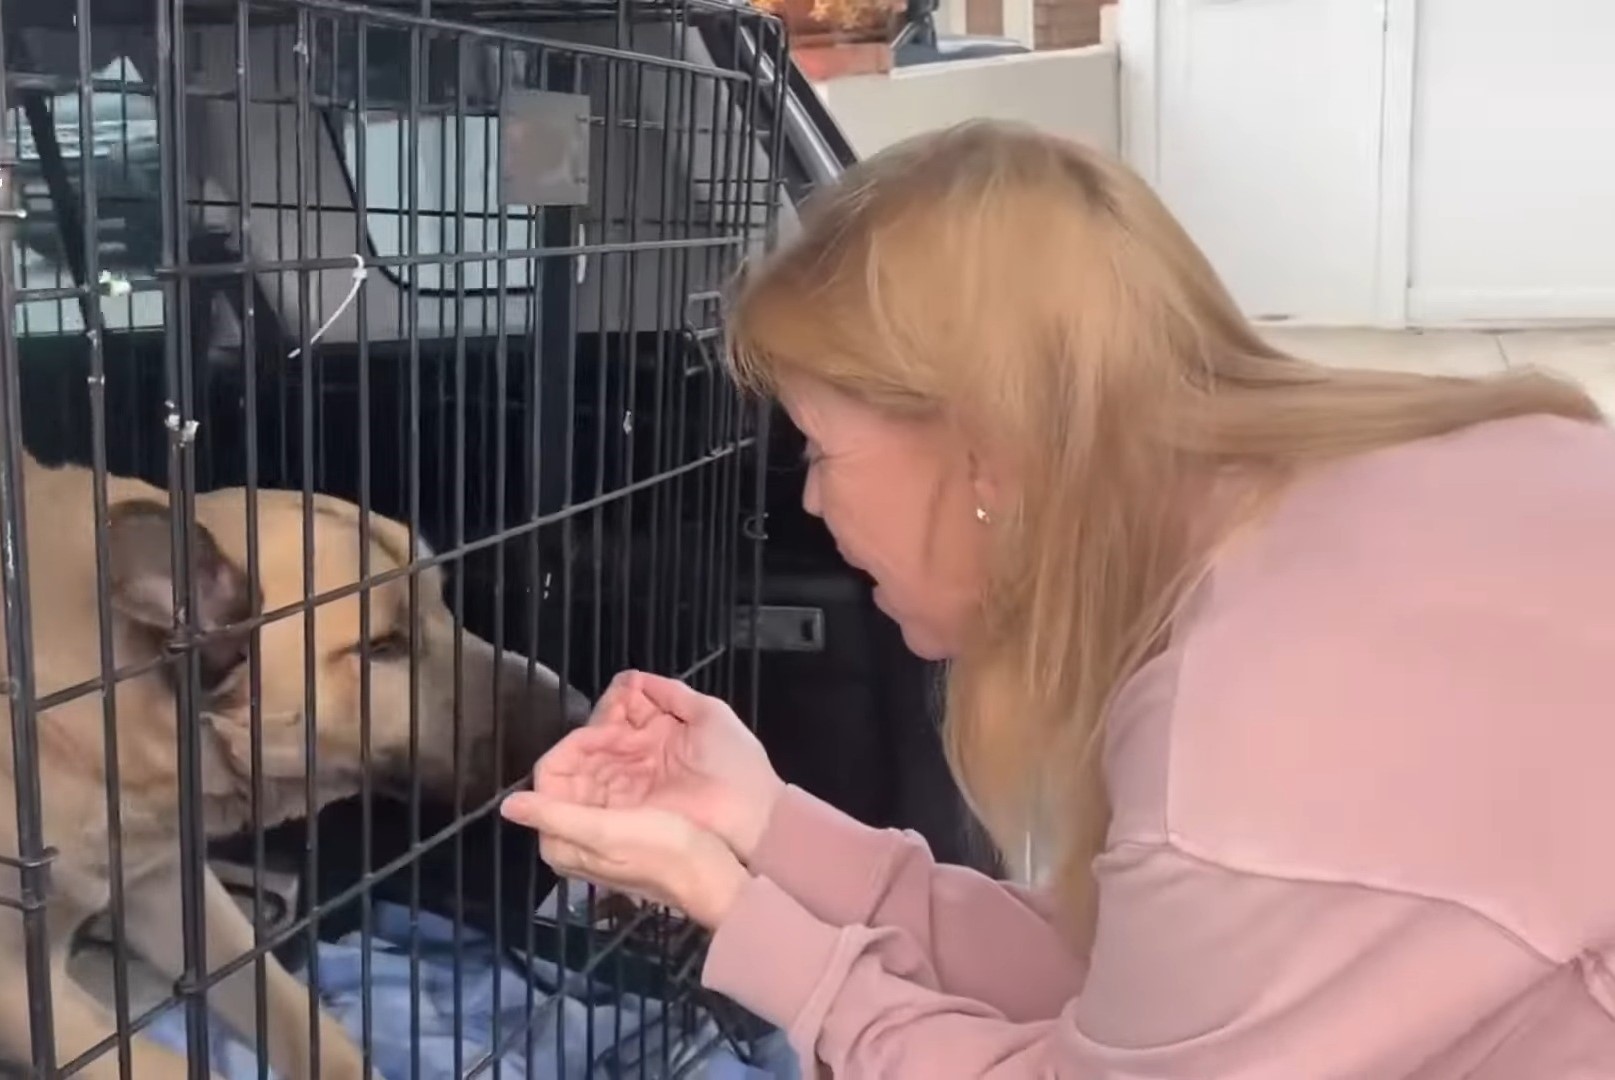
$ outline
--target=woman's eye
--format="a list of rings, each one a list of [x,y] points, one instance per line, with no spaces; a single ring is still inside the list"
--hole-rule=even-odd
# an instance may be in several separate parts
[[[359,647],[360,655],[376,660],[387,660],[401,658],[408,655],[409,643],[407,634],[396,631],[370,640]]]

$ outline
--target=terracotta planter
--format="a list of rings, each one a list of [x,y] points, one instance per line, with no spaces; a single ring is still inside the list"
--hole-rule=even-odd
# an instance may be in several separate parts
[[[845,75],[883,73],[892,68],[890,43],[905,10],[900,0],[757,0],[759,6],[779,16],[789,29],[792,56],[809,79],[820,81]]]
[[[893,65],[891,46],[886,42],[860,42],[838,41],[833,39],[820,42],[808,42],[793,44],[791,48],[792,57],[808,79],[817,82],[853,75],[882,74],[890,71]]]
[[[802,47],[849,44],[869,45],[890,42],[903,15],[902,0],[756,0],[757,6],[780,17],[790,33],[792,50]]]
[[[779,16],[789,31],[793,44],[803,38],[833,32],[834,28],[815,14],[816,0],[775,0],[769,3],[759,5]]]

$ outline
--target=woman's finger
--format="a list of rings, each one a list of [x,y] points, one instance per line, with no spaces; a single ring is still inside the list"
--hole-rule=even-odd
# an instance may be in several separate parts
[[[540,858],[559,875],[571,881],[593,886],[608,891],[617,891],[633,888],[632,883],[620,880],[614,875],[603,869],[604,864],[592,853],[561,841],[549,841],[540,845],[539,852]]]
[[[577,729],[565,736],[549,753],[553,754],[564,746],[568,754],[586,753],[591,754],[629,755],[642,753],[659,743],[659,735],[653,731],[641,730],[628,713],[629,706],[625,701],[622,705],[624,715],[616,719]]]
[[[531,784],[532,789],[553,797],[573,801],[580,801],[580,794],[584,792],[588,783],[571,774],[551,773],[536,773]]]
[[[609,806],[613,798],[621,798],[614,795],[613,788],[598,776],[585,773],[574,776],[541,776],[534,783],[532,790],[542,795],[562,801],[597,807]]]
[[[559,873],[569,876],[576,870],[575,847],[569,843],[540,835],[538,849],[540,859],[552,869]]]
[[[608,695],[614,692],[619,692],[632,687],[640,674],[637,669],[628,668],[621,671],[615,675],[609,684],[606,693]]]
[[[541,774],[556,775],[566,775],[576,772],[584,753],[584,748],[579,743],[572,741],[572,736],[586,729],[579,729],[557,742],[538,758],[533,767],[534,780]]]
[[[686,721],[641,693],[635,693],[623,701],[629,725],[640,740],[635,745],[647,750],[658,749],[669,740],[688,730]]]
[[[646,717],[646,711],[643,706],[644,696],[638,685],[643,673],[635,670],[629,670],[620,673],[613,679],[606,692],[601,696],[599,704],[593,712],[589,721],[589,726],[608,726],[615,722],[625,722],[631,726],[638,726]]]
[[[594,708],[591,712],[590,723],[596,723],[610,710],[620,705],[621,700],[632,685],[632,672],[622,672],[613,679],[597,700]]]
[[[685,722],[695,720],[704,707],[705,696],[681,681],[645,672],[639,672],[633,684],[654,706]]]
[[[636,688],[622,698],[622,705],[627,722],[637,730],[646,730],[660,718],[674,719],[669,716],[644,694]]]
[[[620,725],[614,728],[579,728],[568,734],[540,758],[535,767],[535,774],[557,775],[574,774],[597,768],[600,759],[633,755],[644,752],[632,744],[625,745],[625,739],[635,734],[629,728]]]
[[[632,695],[627,690],[618,690],[609,701],[604,701],[591,713],[584,730],[600,731],[624,727],[631,723],[626,706]]]
[[[499,809],[503,816],[547,836],[567,841],[579,847],[599,851],[608,847],[621,831],[618,817],[622,812],[589,807],[536,792],[516,792],[506,798]]]
[[[553,754],[562,749],[571,754],[590,754],[608,752],[632,732],[621,725],[615,726],[587,726],[575,729],[562,738],[549,753]]]
[[[623,876],[621,868],[600,854],[556,838],[547,837],[541,840],[539,847],[540,858],[555,872],[571,881],[590,885],[610,893],[623,893],[637,896],[642,893],[643,883]]]
[[[572,877],[586,876],[593,861],[587,851],[567,841],[549,836],[542,836],[539,846],[540,858],[553,869],[565,876]]]

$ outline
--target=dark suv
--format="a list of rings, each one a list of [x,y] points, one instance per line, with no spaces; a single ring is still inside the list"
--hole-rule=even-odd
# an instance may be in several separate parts
[[[128,89],[93,89],[91,95],[90,147],[87,156],[81,143],[80,97],[74,92],[44,98],[22,112],[25,122],[16,133],[16,178],[22,202],[31,215],[18,230],[17,239],[35,256],[56,263],[65,262],[60,230],[56,223],[38,135],[56,142],[72,196],[79,198],[86,156],[99,207],[99,259],[108,270],[155,266],[160,254],[161,235],[156,216],[148,211],[158,197],[161,169],[157,120],[152,96],[138,91],[139,79],[126,63],[120,61],[95,74],[97,81],[117,82]]]

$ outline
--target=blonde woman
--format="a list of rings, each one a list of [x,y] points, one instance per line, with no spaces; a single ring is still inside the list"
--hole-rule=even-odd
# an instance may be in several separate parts
[[[733,312],[733,367],[744,385],[776,395],[811,444],[805,496],[918,654],[950,660],[945,735],[958,781],[1029,889],[934,864],[917,838],[865,828],[777,780],[757,744],[723,703],[649,674],[624,675],[504,811],[540,831],[544,856],[561,871],[674,903],[715,930],[704,982],[784,1028],[802,1055],[844,1078],[883,1078],[1592,1080],[1615,1074],[1615,438],[1579,390],[1535,373],[1475,379],[1330,370],[1274,350],[1249,328],[1201,255],[1144,183],[1088,149],[1015,127],[979,122],[906,142],[861,164],[806,212],[801,233],[747,276]]]

